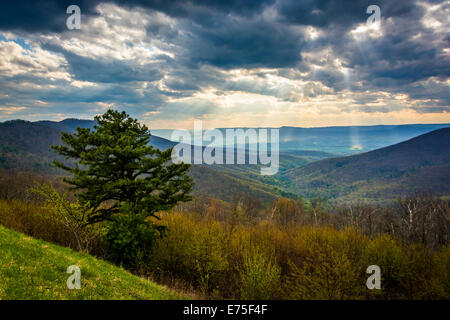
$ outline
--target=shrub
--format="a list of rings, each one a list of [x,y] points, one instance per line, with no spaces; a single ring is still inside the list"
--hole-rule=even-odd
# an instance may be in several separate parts
[[[89,251],[111,260],[132,270],[156,276],[163,282],[179,285],[184,289],[194,289],[203,298],[250,299],[362,299],[450,299],[450,248],[447,244],[438,247],[421,244],[403,241],[396,236],[382,235],[371,237],[362,234],[361,225],[357,229],[346,228],[344,223],[339,229],[321,226],[301,226],[293,224],[282,225],[271,219],[252,223],[233,223],[221,216],[209,215],[202,217],[194,214],[181,212],[157,212],[162,219],[160,223],[169,229],[160,237],[163,229],[138,214],[138,210],[129,205],[121,207],[121,213],[106,224],[97,226],[92,230],[96,235]],[[48,201],[42,205],[15,200],[0,200],[0,224],[35,237],[77,249],[79,242],[64,219],[72,215],[80,218],[76,202],[68,205],[66,197],[49,191],[56,202]],[[381,269],[381,290],[370,290],[366,288],[366,270],[369,265],[378,265]],[[101,243],[99,233],[101,227],[105,227]],[[101,251],[100,243],[106,250]]]
[[[361,278],[361,268],[360,259],[362,248],[365,242],[365,238],[355,231],[350,229],[342,231],[337,231],[330,228],[316,228],[303,229],[301,236],[304,240],[303,251],[303,259],[296,264],[291,263],[292,272],[287,278],[287,292],[289,298],[298,299],[353,299],[361,297],[361,290],[363,282]]]
[[[43,206],[24,202],[20,200],[14,200],[8,201],[0,200],[0,224],[8,228],[13,229],[31,236],[37,238],[72,248],[79,251],[79,241],[73,232],[61,221],[60,217],[55,217],[55,212],[49,205]],[[96,254],[100,253],[100,234],[97,229],[91,228],[89,235],[89,244],[83,248],[92,254]]]
[[[450,246],[443,246],[436,255],[434,259],[436,266],[436,275],[435,281],[441,285],[437,287],[439,299],[443,299],[448,300],[450,299]]]
[[[88,223],[88,218],[91,211],[86,205],[82,205],[79,201],[71,202],[67,200],[67,194],[60,195],[51,184],[41,184],[31,189],[32,192],[43,197],[44,199],[44,208],[52,213],[49,215],[43,215],[43,219],[49,219],[48,224],[57,223],[63,225],[65,229],[71,233],[76,241],[78,250],[88,252],[93,241],[97,236],[98,228]]]
[[[0,224],[6,227],[44,240],[60,243],[68,246],[71,242],[63,236],[65,232],[63,226],[57,222],[53,225],[49,225],[47,216],[51,215],[51,212],[37,205],[26,203],[20,200],[12,200],[10,201],[0,200]]]
[[[224,273],[228,268],[226,252],[226,235],[222,226],[217,221],[210,219],[195,221],[193,217],[188,216],[178,213],[171,213],[163,216],[163,220],[168,229],[166,236],[158,241],[152,261],[152,265],[151,269],[156,272],[158,276],[163,276],[172,275],[183,280],[189,284],[195,286],[203,296],[215,295],[216,290],[223,290],[223,285],[230,285],[229,280]]]
[[[105,232],[103,237],[107,258],[116,263],[128,268],[135,270],[142,269],[150,260],[156,240],[159,235],[157,228],[150,222],[140,215],[126,214],[119,214],[114,216],[107,222]]]
[[[203,297],[210,298],[245,299],[401,299],[444,298],[449,296],[450,262],[450,250],[444,246],[439,252],[435,252],[421,245],[413,246],[405,246],[386,234],[371,239],[355,229],[349,228],[340,231],[330,227],[311,227],[280,226],[274,222],[262,222],[256,225],[240,224],[232,227],[227,223],[221,223],[211,218],[196,218],[192,214],[180,213],[162,214],[162,222],[169,228],[166,236],[158,240],[149,270],[154,270],[162,281],[177,279],[177,282],[201,292]],[[366,286],[366,281],[369,276],[366,272],[368,265],[379,265],[381,269],[381,282],[382,290],[369,290]],[[173,279],[163,278],[169,274]]]
[[[381,291],[375,290],[368,294],[372,296],[375,295],[385,298],[395,299],[404,298],[405,287],[404,286],[405,282],[404,279],[406,267],[403,258],[404,258],[401,246],[397,244],[395,240],[388,235],[382,235],[376,237],[370,242],[365,250],[362,265],[366,266],[373,265],[378,265],[381,270]]]
[[[443,288],[441,281],[441,276],[439,274],[443,271],[448,273],[448,270],[439,270],[439,266],[437,258],[440,254],[436,254],[429,250],[422,244],[414,244],[404,249],[404,253],[402,259],[403,263],[402,276],[403,289],[404,294],[407,299],[436,299],[445,294],[440,292],[440,288]]]
[[[275,298],[279,292],[280,280],[280,268],[273,259],[259,252],[256,251],[245,254],[244,259],[244,264],[240,274],[241,281],[240,285],[241,295],[241,299],[252,299],[256,300],[271,299]]]

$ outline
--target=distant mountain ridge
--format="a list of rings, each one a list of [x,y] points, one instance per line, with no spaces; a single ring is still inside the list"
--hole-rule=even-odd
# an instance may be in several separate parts
[[[32,122],[34,123],[47,126],[63,131],[72,133],[75,132],[77,127],[88,128],[92,129],[96,123],[94,120],[87,120],[79,119],[70,118],[60,121],[46,121],[48,120]],[[153,135],[152,135],[150,143],[153,146],[162,150],[165,150],[175,145],[175,143],[166,139]]]
[[[51,165],[51,159],[63,160],[63,158],[59,157],[50,149],[50,145],[61,143],[60,137],[61,131],[51,127],[40,124],[22,120],[13,120],[0,123],[0,166],[6,169],[23,170],[31,169],[38,172],[56,172],[56,168]]]
[[[0,167],[22,169],[28,167],[38,171],[49,172],[58,172],[51,164],[54,159],[63,160],[54,151],[50,149],[50,145],[56,145],[61,144],[61,132],[63,131],[72,133],[75,132],[77,127],[90,128],[94,127],[95,121],[90,120],[68,119],[61,121],[39,121],[33,122],[22,120],[11,120],[0,123]],[[153,147],[165,150],[175,145],[174,142],[152,135],[150,143]]]
[[[450,175],[449,136],[450,128],[442,128],[416,137],[403,142],[371,151],[354,155],[341,157],[319,150],[294,150],[280,152],[280,172],[274,176],[261,176],[257,165],[193,165],[190,172],[196,181],[194,193],[212,196],[231,202],[235,193],[247,193],[267,204],[280,195],[307,197],[319,196],[340,201],[351,201],[359,199],[385,200],[415,191],[429,191],[444,195],[450,195]],[[61,131],[74,132],[78,126],[92,128],[96,122],[90,120],[66,119],[62,121],[42,121],[32,122],[21,120],[14,120],[0,123],[0,167],[15,170],[30,170],[54,174],[62,173],[52,166],[51,162],[56,159],[63,160],[50,149],[50,145],[60,144]],[[385,136],[387,131],[397,138],[403,135],[409,136],[419,131],[430,130],[434,125],[408,125],[404,126],[381,126],[365,127],[366,139],[371,136],[375,139]],[[350,128],[332,127],[330,128],[290,128],[292,134],[305,130],[336,146],[339,139],[346,140]],[[177,143],[152,134],[150,142],[154,147],[165,150]],[[387,143],[381,140],[371,145]],[[308,135],[299,135],[300,140]],[[379,130],[385,130],[384,134],[379,134]],[[150,130],[157,134],[159,130]]]
[[[407,124],[405,125],[384,125],[362,126],[341,126],[319,127],[306,128],[300,127],[290,127],[284,126],[279,128],[279,145],[280,151],[284,152],[300,150],[307,150],[325,152],[334,154],[347,155],[373,150],[397,143],[441,128],[450,127],[450,124]],[[167,129],[159,130],[152,130],[156,135],[170,140],[172,131]],[[259,128],[237,127],[235,128],[218,128],[225,137],[227,129],[261,129]]]
[[[359,197],[370,198],[384,197],[388,198],[417,191],[435,192],[444,195],[450,195],[450,128],[443,128],[422,135],[397,144],[361,154],[343,157],[325,159],[308,164],[302,167],[292,169],[285,172],[282,177],[287,181],[285,186],[296,193],[311,196],[315,195],[332,197],[338,199],[350,199]]]
[[[279,127],[279,133],[280,151],[285,152],[291,152],[302,150],[321,152],[329,154],[335,154],[348,155],[373,150],[401,142],[437,129],[450,127],[450,124],[406,124],[402,125],[345,126],[313,127],[309,128],[286,126]],[[93,128],[95,121],[91,120],[69,118],[61,121],[40,121],[32,122],[59,129],[63,131],[74,132],[78,126],[85,128]],[[176,142],[171,142],[170,137],[172,130],[166,129],[149,130],[155,138],[153,142],[163,148],[167,148],[176,144]],[[249,129],[249,127],[237,127],[233,129]],[[218,128],[225,135],[226,128]],[[158,138],[164,139],[157,143]]]
[[[44,125],[58,129],[62,131],[71,132],[75,132],[77,127],[88,128],[93,128],[96,122],[92,120],[87,120],[71,118],[70,118],[59,121],[53,121],[47,120],[32,122],[39,124]]]
[[[364,126],[353,126],[331,127],[307,128],[285,127],[280,128],[280,149],[287,150],[303,149],[324,151],[334,153],[339,153],[344,155],[373,150],[397,143],[441,128],[450,127],[450,124],[409,124],[405,125],[386,125]]]
[[[16,171],[26,171],[30,170],[45,174],[62,174],[63,172],[52,165],[52,160],[67,161],[50,149],[51,145],[61,145],[61,131],[74,132],[78,126],[92,128],[95,122],[88,120],[67,119],[60,122],[52,121],[45,121],[31,122],[23,120],[13,120],[0,123],[0,168]],[[231,202],[234,196],[233,192],[243,192],[265,203],[275,200],[280,193],[272,186],[246,181],[212,169],[202,165],[193,165],[190,170],[190,175],[195,178],[194,194],[201,194]],[[174,142],[152,135],[149,143],[156,148],[165,150],[175,145]]]

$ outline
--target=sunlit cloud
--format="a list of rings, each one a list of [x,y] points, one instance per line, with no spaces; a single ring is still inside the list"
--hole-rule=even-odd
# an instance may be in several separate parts
[[[219,6],[213,4],[170,4],[162,7],[132,1],[125,6],[106,1],[92,1],[84,11],[82,30],[69,30],[53,21],[49,12],[47,19],[28,19],[28,24],[22,30],[16,20],[0,21],[0,120],[23,118],[32,120],[70,117],[91,118],[109,108],[123,109],[157,129],[190,127],[195,119],[202,119],[207,127],[256,126],[310,126],[393,123],[449,122],[450,100],[450,47],[448,40],[450,2],[414,1],[380,4],[382,20],[379,24],[367,24],[366,3],[357,2],[345,11],[331,1],[324,1],[320,8],[313,2],[269,1],[235,7],[233,3]]]

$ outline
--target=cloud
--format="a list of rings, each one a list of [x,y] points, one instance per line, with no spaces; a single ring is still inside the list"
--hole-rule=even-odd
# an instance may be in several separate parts
[[[264,15],[253,18],[224,16],[218,15],[219,26],[212,28],[208,28],[193,25],[189,30],[193,36],[184,44],[188,49],[191,62],[199,64],[208,64],[226,69],[263,67],[270,68],[293,67],[302,59],[300,54],[304,41],[304,36],[298,29],[279,24]]]
[[[219,12],[226,14],[237,13],[246,16],[253,15],[261,11],[264,6],[273,2],[272,0],[263,0],[259,1],[245,0],[213,1],[207,0],[185,1],[176,0],[172,1],[148,0],[47,0],[37,1],[17,0],[13,3],[2,7],[0,14],[0,30],[11,30],[29,32],[43,32],[47,33],[56,32],[61,32],[66,30],[66,26],[65,22],[68,16],[65,11],[69,6],[74,4],[80,6],[82,15],[86,17],[98,15],[97,6],[102,3],[114,3],[123,8],[135,10],[136,8],[154,10],[162,12],[170,16],[192,19],[201,24],[209,24],[212,20],[210,15]]]
[[[323,119],[338,121],[334,114],[355,115],[367,122],[371,115],[387,121],[390,114],[404,115],[408,119],[439,113],[447,120],[449,110],[450,38],[448,34],[450,1],[378,1],[382,19],[379,29],[368,27],[366,10],[372,1],[278,0],[256,1],[81,1],[49,0],[34,2],[18,0],[0,10],[0,117],[4,119],[19,116],[34,117],[38,115],[91,115],[101,112],[106,105],[122,108],[139,117],[156,119],[165,125],[196,118],[227,126],[246,121],[275,122],[310,121],[318,124]],[[82,30],[67,30],[65,10],[69,4],[79,4],[82,12]]]
[[[16,31],[23,32],[60,32],[67,30],[66,23],[67,16],[66,11],[70,5],[75,4],[83,8],[83,14],[92,15],[96,13],[95,8],[98,3],[97,1],[83,0],[71,1],[73,0],[54,0],[34,1],[18,0],[2,6],[0,12],[0,30]]]

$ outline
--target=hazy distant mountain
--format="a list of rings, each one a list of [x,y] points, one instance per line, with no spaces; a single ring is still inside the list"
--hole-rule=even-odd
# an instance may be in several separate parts
[[[311,150],[343,155],[355,154],[372,150],[395,144],[400,142],[440,128],[449,127],[450,124],[410,124],[406,125],[386,125],[364,126],[346,126],[324,127],[313,128],[291,127],[283,127],[279,128],[279,133],[280,151]],[[172,130],[165,129],[163,130],[151,130],[155,135],[168,139],[171,139]],[[219,128],[224,136],[226,135],[226,128]],[[235,128],[236,129],[250,129],[245,127]],[[195,135],[191,131],[192,138]]]
[[[280,151],[285,152],[301,151],[305,154],[306,150],[324,152],[324,158],[334,154],[349,155],[373,150],[398,143],[440,128],[450,127],[450,124],[409,124],[405,125],[386,125],[364,126],[341,126],[312,128],[292,127],[281,127],[279,133]],[[61,121],[39,121],[34,123],[42,124],[65,131],[74,132],[78,126],[85,128],[92,128],[96,122],[92,120],[66,119]],[[167,148],[176,144],[170,142],[172,130],[166,129],[157,129],[150,132],[156,137],[153,142],[156,144],[160,142],[162,148]],[[225,137],[226,134],[226,128],[219,128]],[[245,130],[249,128],[241,127]],[[159,137],[164,140],[158,140]]]
[[[300,166],[318,160],[331,157],[336,155],[327,152],[306,150],[294,150],[280,154],[280,171],[282,171]],[[64,131],[71,132],[75,132],[78,126],[85,128],[93,128],[96,122],[92,120],[66,119],[60,122],[54,121],[43,121],[33,122],[36,124],[41,124]],[[259,167],[246,165],[222,165],[224,166],[216,165],[210,167],[213,169],[223,171],[235,177],[243,177],[242,174],[249,175],[254,179],[260,180]],[[162,150],[165,150],[177,144],[177,143],[156,135],[163,134],[166,136],[170,136],[171,130],[150,130],[152,134],[150,142],[151,145]],[[192,149],[192,156],[194,153]]]
[[[310,128],[284,127],[280,128],[280,150],[296,150],[300,149],[307,150],[316,150],[334,153],[351,154],[369,151],[404,141],[431,131],[450,126],[449,124],[413,124],[409,125],[387,125],[365,126],[352,126],[332,127]]]
[[[343,146],[349,143],[347,135],[353,130],[348,127],[320,128],[303,129],[282,127],[283,137],[292,136],[291,140],[282,142],[294,145],[293,150],[280,152],[280,172],[274,176],[260,176],[259,165],[194,165],[190,171],[196,182],[194,193],[213,196],[230,202],[237,193],[246,193],[266,203],[280,195],[310,197],[318,195],[339,200],[349,200],[358,198],[377,199],[383,200],[416,190],[427,190],[444,194],[450,194],[449,135],[450,128],[438,130],[392,146],[352,156],[335,158],[333,154],[320,151],[294,149],[305,144],[295,144],[303,138],[315,136],[319,150],[335,149],[341,140]],[[74,132],[78,126],[92,128],[95,122],[90,120],[67,119],[60,122],[50,121],[32,122],[17,120],[0,123],[0,167],[19,170],[31,169],[38,172],[49,173],[62,173],[50,164],[54,159],[63,160],[50,149],[50,145],[60,144],[61,131]],[[383,126],[365,127],[359,131],[360,142],[373,146],[416,134],[421,131],[426,131],[438,125],[409,125],[405,126]],[[175,145],[172,141],[153,135],[150,142],[155,147],[164,150]],[[369,137],[373,137],[374,142],[369,142]]]
[[[286,188],[298,194],[310,197],[317,195],[346,200],[359,198],[386,199],[417,191],[433,192],[442,195],[450,195],[450,128],[436,130],[401,143],[369,152],[351,156],[327,159],[311,163],[302,167],[286,171],[283,175]]]

